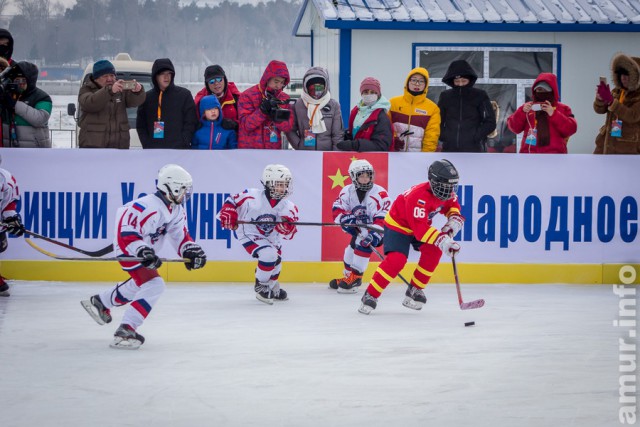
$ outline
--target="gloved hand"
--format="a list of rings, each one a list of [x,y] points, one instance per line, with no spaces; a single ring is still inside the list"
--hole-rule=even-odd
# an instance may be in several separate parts
[[[17,100],[17,96],[9,91],[5,91],[2,96],[2,97],[1,101],[4,106],[9,109],[15,109],[15,107]]]
[[[192,242],[188,242],[183,246],[182,257],[190,260],[186,261],[185,265],[188,270],[203,268],[207,261],[206,254],[198,244]]]
[[[4,221],[6,229],[9,233],[19,237],[23,235],[25,231],[25,228],[21,221],[21,218],[19,214],[5,218]]]
[[[605,82],[600,82],[600,83],[597,88],[597,92],[599,96],[606,105],[609,105],[613,103],[613,96],[610,89],[609,85],[604,83]]]
[[[459,252],[461,248],[459,244],[452,239],[448,234],[440,234],[440,236],[435,240],[434,244],[445,254],[452,257]]]
[[[380,233],[373,231],[369,231],[369,232],[366,237],[362,240],[360,244],[364,247],[368,247],[372,244],[375,248],[376,247],[380,246],[382,243],[383,237]]]
[[[239,127],[237,122],[231,119],[224,118],[222,121],[221,126],[224,129],[229,130],[233,130],[237,131]]]
[[[232,204],[225,203],[220,211],[219,216],[222,228],[232,230],[236,230],[238,227],[238,213],[235,206],[231,205]]]
[[[340,222],[342,225],[342,229],[349,234],[355,236],[359,233],[357,227],[349,226],[345,224],[355,224],[356,222],[356,216],[350,213],[348,214],[343,214],[341,218],[340,217]]]
[[[404,151],[405,147],[405,142],[401,138],[397,137],[395,138],[394,139],[394,150],[397,151]]]
[[[337,143],[337,148],[342,151],[356,151],[353,140],[345,140]]]
[[[295,222],[291,217],[284,216],[279,219],[283,222],[276,224],[275,230],[279,233],[283,235],[291,235],[295,233],[297,229]]]
[[[262,113],[270,117],[274,108],[274,104],[270,98],[264,98],[261,103],[259,107]]]
[[[153,249],[149,247],[145,246],[139,249],[137,253],[137,257],[143,259],[139,262],[146,268],[152,270],[158,269],[162,264],[162,262]]]
[[[351,132],[350,133],[349,129],[345,129],[343,133],[343,139],[344,141],[348,141],[353,140],[353,138]]]
[[[451,237],[455,237],[462,228],[464,223],[464,219],[462,216],[454,214],[449,217],[447,222],[441,230],[441,233],[447,234]]]

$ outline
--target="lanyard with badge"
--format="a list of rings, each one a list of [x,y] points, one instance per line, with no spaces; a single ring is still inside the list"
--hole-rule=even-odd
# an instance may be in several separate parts
[[[164,121],[161,121],[161,108],[163,92],[161,90],[160,92],[158,100],[157,117],[157,121],[154,122],[153,129],[153,139],[164,139],[164,128],[165,124]]]
[[[622,121],[616,117],[611,123],[611,127],[610,136],[615,137],[621,137],[622,135]],[[625,92],[623,88],[620,95],[619,102],[621,105],[624,101],[625,96]]]
[[[526,117],[529,128],[525,141],[528,145],[535,146],[537,145],[537,120],[534,116],[534,123],[532,127],[531,124],[529,120],[529,116],[527,113]]]
[[[310,128],[304,130],[304,147],[316,147],[316,137],[315,133],[313,133],[311,129],[313,121],[313,119],[319,107],[319,103],[315,107],[311,117],[309,120],[309,124]]]

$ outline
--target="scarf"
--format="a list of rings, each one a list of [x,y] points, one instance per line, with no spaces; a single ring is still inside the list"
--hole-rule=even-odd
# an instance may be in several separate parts
[[[328,90],[320,99],[314,99],[303,90],[301,97],[304,102],[304,104],[307,108],[307,113],[309,120],[309,125],[311,130],[314,134],[318,134],[326,132],[326,127],[321,110],[328,104],[331,98]]]
[[[378,100],[378,101],[370,106],[365,106],[361,101],[355,106],[359,109],[354,119],[353,126],[352,134],[354,139],[360,128],[372,113],[377,109],[383,109],[389,111],[391,107],[390,102],[382,95]]]

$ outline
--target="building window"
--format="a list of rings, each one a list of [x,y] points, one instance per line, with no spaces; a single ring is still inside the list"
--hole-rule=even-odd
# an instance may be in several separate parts
[[[499,107],[497,130],[497,137],[488,139],[489,151],[506,152],[518,152],[520,138],[509,130],[506,124],[507,118],[522,104],[531,99],[531,88],[537,76],[544,71],[556,74],[560,88],[560,80],[558,60],[561,49],[559,45],[487,45],[453,44],[428,44],[414,43],[414,65],[428,69],[430,77],[428,98],[437,103],[441,92],[448,88],[441,80],[452,61],[464,59],[471,65],[478,75],[475,87],[485,90],[491,100],[496,102]]]

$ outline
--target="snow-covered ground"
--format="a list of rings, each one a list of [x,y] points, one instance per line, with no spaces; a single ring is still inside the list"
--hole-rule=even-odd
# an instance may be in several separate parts
[[[465,299],[485,298],[487,303],[481,310],[461,311],[452,285],[434,285],[427,288],[428,303],[419,313],[402,307],[404,287],[395,284],[381,296],[377,309],[369,317],[358,313],[360,295],[340,295],[320,284],[283,284],[291,300],[270,306],[257,302],[250,284],[171,284],[139,332],[147,338],[139,351],[114,350],[107,347],[125,309],[114,309],[114,323],[99,327],[80,306],[79,301],[111,285],[104,283],[14,282],[10,298],[0,298],[0,379],[2,402],[0,425],[7,427],[50,425],[70,427],[135,426],[355,426],[520,427],[563,426],[597,427],[618,425],[619,338],[621,331],[612,324],[617,319],[619,299],[608,286],[538,285],[469,285],[462,288]],[[464,328],[464,322],[474,320],[477,326]]]
[[[52,113],[49,122],[49,127],[52,132],[52,144],[53,148],[67,148],[76,147],[75,137],[76,125],[73,117],[67,114],[67,105],[70,103],[77,103],[77,95],[51,95],[53,103]]]

